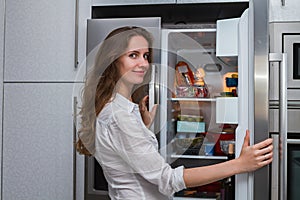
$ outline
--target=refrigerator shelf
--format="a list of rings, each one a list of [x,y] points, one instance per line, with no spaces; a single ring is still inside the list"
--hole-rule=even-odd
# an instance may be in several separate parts
[[[174,101],[202,101],[211,102],[215,102],[216,100],[216,98],[172,98],[169,100]]]
[[[201,198],[187,197],[173,197],[173,200],[217,200],[217,198]]]
[[[178,158],[193,159],[203,159],[218,160],[227,160],[227,157],[225,156],[210,156],[194,155],[181,155],[173,154],[172,153],[171,158]]]

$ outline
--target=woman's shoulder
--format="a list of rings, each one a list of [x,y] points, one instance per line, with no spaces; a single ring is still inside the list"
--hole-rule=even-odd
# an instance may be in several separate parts
[[[103,108],[97,117],[99,121],[108,121],[113,120],[115,121],[121,118],[122,119],[129,117],[130,113],[123,107],[117,104],[113,101],[109,102],[103,107]]]

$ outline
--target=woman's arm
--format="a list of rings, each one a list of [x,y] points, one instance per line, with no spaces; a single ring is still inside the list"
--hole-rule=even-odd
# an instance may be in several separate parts
[[[249,144],[250,139],[249,135],[249,131],[246,131],[246,135],[244,141],[241,153],[239,157],[235,159],[218,164],[207,166],[194,168],[184,169],[184,179],[186,187],[193,187],[207,184],[236,174],[248,172],[256,170],[272,162],[273,153],[272,150],[273,150],[272,139],[270,138],[251,146]]]

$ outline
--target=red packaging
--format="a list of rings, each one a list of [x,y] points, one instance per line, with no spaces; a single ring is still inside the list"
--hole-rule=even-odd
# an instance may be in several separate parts
[[[226,156],[226,154],[221,150],[220,141],[230,141],[235,140],[235,134],[233,133],[223,132],[215,133],[210,132],[206,133],[206,138],[209,142],[213,142],[215,143],[214,154],[216,156]]]

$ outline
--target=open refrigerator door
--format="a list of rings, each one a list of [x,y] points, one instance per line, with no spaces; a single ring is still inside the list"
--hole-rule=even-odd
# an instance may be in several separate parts
[[[228,158],[228,148],[229,144],[235,144],[237,150],[240,149],[248,124],[239,124],[239,118],[246,120],[248,111],[248,97],[247,93],[248,87],[248,64],[241,65],[236,62],[227,63],[217,57],[216,51],[217,35],[217,31],[216,27],[205,27],[197,29],[162,29],[160,80],[160,152],[165,159],[174,167],[182,165],[186,168],[209,165],[226,161]],[[221,199],[230,193],[234,193],[233,186],[238,184],[227,185],[229,180],[225,179],[205,186],[198,187],[185,190],[179,192],[174,195],[174,199],[187,199],[191,198],[202,199]],[[241,176],[235,181],[242,181],[246,180],[241,188],[247,188],[248,177]],[[243,95],[243,101],[240,103],[240,95]],[[247,110],[239,110],[240,106]],[[247,56],[245,51],[242,57]],[[238,55],[234,55],[236,60]],[[246,51],[248,48],[242,48]],[[244,70],[240,70],[241,66]],[[239,115],[243,112],[243,116]]]

